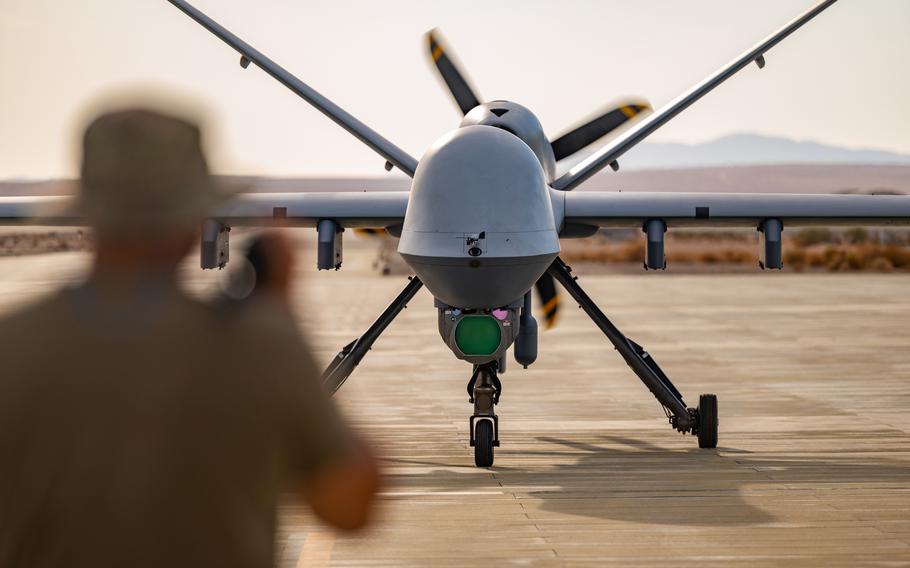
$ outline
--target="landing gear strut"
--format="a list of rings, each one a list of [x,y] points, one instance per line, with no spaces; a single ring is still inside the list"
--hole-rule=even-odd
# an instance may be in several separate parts
[[[331,396],[337,391],[350,375],[379,336],[408,303],[422,286],[421,280],[414,275],[402,291],[363,335],[346,345],[335,357],[323,373],[322,378],[327,391]]]
[[[631,368],[662,405],[672,427],[682,433],[697,435],[700,448],[715,448],[717,444],[718,417],[717,410],[717,397],[712,394],[701,395],[698,408],[688,408],[685,403],[681,394],[651,356],[639,345],[624,335],[606,316],[578,284],[570,269],[560,258],[556,258],[547,271],[562,285],[600,329]]]
[[[499,432],[498,417],[495,413],[494,408],[498,403],[501,392],[501,384],[497,375],[498,363],[494,361],[477,366],[468,384],[469,399],[474,405],[474,414],[469,418],[470,445],[475,449],[475,466],[480,467],[489,467],[493,465],[494,457],[494,448],[499,446]]]

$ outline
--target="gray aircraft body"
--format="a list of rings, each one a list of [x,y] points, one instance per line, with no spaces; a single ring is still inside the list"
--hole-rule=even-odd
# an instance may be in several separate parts
[[[315,227],[318,233],[318,269],[338,269],[342,260],[342,232],[348,228],[379,228],[400,237],[398,251],[416,275],[368,330],[340,351],[323,374],[329,391],[337,391],[379,336],[423,284],[434,297],[440,335],[456,356],[474,365],[467,391],[475,409],[468,423],[477,466],[493,465],[493,448],[499,445],[498,418],[494,410],[502,391],[501,378],[508,348],[525,368],[537,359],[537,324],[532,312],[531,292],[536,288],[541,295],[544,316],[549,322],[559,305],[554,278],[584,310],[663,407],[673,429],[697,435],[700,447],[716,447],[718,421],[716,396],[703,394],[693,409],[654,360],[643,348],[622,334],[587,295],[560,257],[560,239],[590,237],[601,227],[639,228],[647,234],[646,269],[665,269],[664,233],[674,227],[741,227],[761,231],[761,268],[782,268],[781,235],[784,228],[824,225],[910,225],[910,196],[574,192],[570,191],[607,166],[617,169],[622,155],[672,118],[752,62],[763,68],[767,51],[837,1],[823,0],[655,113],[638,100],[611,109],[551,142],[531,110],[509,101],[481,102],[434,32],[428,34],[428,52],[464,116],[459,127],[438,139],[418,161],[185,1],[168,0],[239,53],[243,69],[254,63],[382,156],[388,169],[397,168],[414,179],[409,192],[291,193],[252,193],[241,195],[224,205],[202,228],[201,267],[223,267],[228,260],[228,231],[231,226],[266,226],[279,220],[283,225]],[[30,197],[0,199],[0,216],[9,223],[80,224],[66,197]],[[564,173],[558,173],[558,162],[597,142],[631,119],[632,125]]]

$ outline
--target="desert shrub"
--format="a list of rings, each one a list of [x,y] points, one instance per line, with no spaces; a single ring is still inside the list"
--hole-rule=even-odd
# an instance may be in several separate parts
[[[842,269],[857,270],[862,270],[867,264],[868,255],[864,254],[863,251],[855,249],[850,249],[845,252]]]
[[[807,253],[804,249],[790,248],[791,249],[784,248],[783,261],[786,266],[798,269],[803,268],[807,263]]]
[[[910,252],[906,248],[890,245],[885,247],[882,252],[882,257],[886,259],[896,268],[906,268],[910,267]]]
[[[669,249],[667,252],[667,258],[668,262],[679,263],[698,263],[700,260],[703,253],[700,251],[694,251],[690,249]]]
[[[845,260],[845,255],[844,251],[836,247],[827,247],[822,254],[824,261],[824,266],[828,269],[832,271],[840,270]]]
[[[755,262],[756,260],[752,252],[741,248],[731,248],[723,250],[723,259],[725,262],[737,264],[749,264]]]
[[[868,263],[866,267],[868,270],[872,270],[878,272],[893,272],[895,268],[889,259],[883,256],[877,256]]]
[[[827,260],[825,254],[821,251],[815,250],[807,251],[806,256],[806,262],[807,266],[814,268],[825,267]]]
[[[715,264],[721,261],[721,257],[714,251],[709,250],[701,253],[698,257],[698,261],[708,264]]]
[[[859,227],[854,227],[856,228],[851,228],[846,231],[845,234],[846,241],[851,244],[860,244],[865,243],[869,240],[869,236],[868,232],[865,228]]]
[[[645,250],[646,246],[643,240],[640,239],[623,245],[618,251],[615,256],[617,261],[638,263],[643,262],[645,255]]]
[[[859,271],[866,270],[879,272],[910,271],[910,247],[902,243],[879,244],[878,233],[852,229],[844,232],[811,229],[794,233],[806,237],[801,241],[816,243],[809,246],[801,246],[792,237],[784,246],[784,264],[789,269],[797,271],[804,270]],[[667,253],[669,262],[684,265],[702,265],[715,267],[756,265],[756,247],[740,241],[727,242],[684,238],[676,243],[668,242]],[[645,257],[646,242],[639,232],[634,240],[622,241],[603,239],[588,241],[575,240],[565,241],[562,256],[567,262],[578,262],[640,265]],[[892,231],[903,239],[904,232]],[[830,243],[816,241],[830,239]]]
[[[668,233],[671,240],[687,241],[702,241],[714,243],[747,242],[754,239],[754,235],[749,231],[731,230],[700,230],[685,229],[673,231]]]
[[[831,230],[824,228],[807,228],[799,231],[794,234],[792,238],[794,245],[805,247],[820,244],[833,243],[838,241]]]

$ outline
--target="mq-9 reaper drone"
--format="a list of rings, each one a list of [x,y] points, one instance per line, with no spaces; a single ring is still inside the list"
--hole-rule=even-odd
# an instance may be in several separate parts
[[[704,394],[693,409],[646,350],[623,334],[586,294],[560,256],[560,239],[590,237],[601,227],[641,228],[647,235],[645,268],[665,269],[664,233],[672,227],[747,227],[761,231],[761,267],[781,269],[783,228],[822,225],[910,225],[910,196],[579,192],[571,191],[608,165],[616,170],[621,157],[650,134],[740,70],[753,63],[762,69],[766,52],[837,1],[823,0],[653,114],[644,102],[633,102],[616,107],[551,142],[533,112],[516,103],[500,100],[481,102],[435,32],[428,34],[428,51],[464,116],[458,128],[439,138],[418,161],[185,1],[168,0],[239,53],[242,68],[255,64],[386,159],[386,169],[397,168],[413,179],[410,192],[252,193],[241,195],[224,205],[202,228],[202,268],[222,267],[227,260],[227,236],[230,226],[263,226],[280,219],[286,225],[318,228],[318,269],[339,268],[341,261],[342,231],[346,228],[379,228],[400,237],[398,252],[416,274],[370,328],[338,353],[324,373],[325,385],[333,394],[346,380],[382,332],[423,285],[434,296],[440,335],[456,357],[474,365],[467,392],[475,408],[468,423],[477,466],[491,466],[500,437],[495,407],[502,393],[500,377],[509,346],[517,362],[526,367],[537,358],[537,325],[532,313],[531,290],[536,286],[542,292],[545,317],[551,318],[558,304],[553,279],[559,282],[602,332],[663,407],[674,430],[696,435],[701,448],[716,448],[718,427],[717,397]],[[557,165],[634,118],[635,123],[563,173],[557,173]],[[34,213],[27,202],[5,203],[7,218]]]
[[[531,110],[508,100],[482,102],[458,68],[435,30],[428,34],[427,50],[464,116],[458,128],[442,136],[424,154],[419,162],[185,1],[169,1],[241,54],[241,66],[257,65],[384,157],[387,170],[396,167],[413,179],[410,191],[336,194],[247,195],[237,199],[211,221],[207,237],[209,265],[218,263],[218,252],[226,243],[226,228],[233,224],[258,224],[276,215],[291,224],[318,227],[318,269],[339,268],[343,228],[379,227],[400,238],[398,252],[416,275],[367,331],[339,352],[323,374],[328,389],[334,393],[346,380],[381,333],[424,284],[434,297],[440,335],[455,355],[475,366],[467,388],[474,411],[468,423],[477,466],[491,466],[495,446],[499,445],[498,418],[494,410],[502,391],[500,376],[510,346],[517,362],[527,368],[537,358],[537,325],[532,312],[531,290],[537,283],[547,319],[551,322],[559,301],[552,280],[558,281],[593,321],[664,408],[673,429],[696,435],[701,448],[716,448],[718,424],[717,397],[701,394],[697,408],[688,407],[679,391],[646,350],[623,334],[586,294],[559,255],[561,238],[591,237],[600,227],[640,227],[647,235],[645,268],[665,269],[664,234],[669,227],[750,227],[762,232],[761,268],[782,269],[782,232],[785,227],[833,224],[907,225],[910,220],[910,196],[884,196],[570,192],[606,165],[618,170],[618,158],[665,123],[750,63],[764,68],[766,52],[837,1],[822,1],[652,115],[647,103],[636,101],[620,105],[550,142]],[[557,163],[578,153],[633,118],[637,123],[559,176]]]

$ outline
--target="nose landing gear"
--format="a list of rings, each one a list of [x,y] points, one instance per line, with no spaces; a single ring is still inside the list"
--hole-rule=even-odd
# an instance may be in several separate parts
[[[468,384],[469,402],[474,403],[474,414],[469,418],[470,444],[475,449],[475,466],[480,467],[492,467],[494,460],[494,448],[499,446],[499,431],[498,418],[493,408],[498,404],[502,388],[497,373],[498,363],[494,362],[478,365]]]

